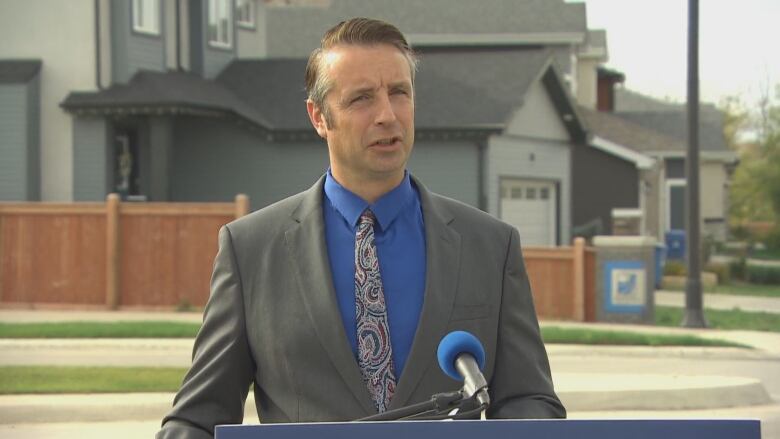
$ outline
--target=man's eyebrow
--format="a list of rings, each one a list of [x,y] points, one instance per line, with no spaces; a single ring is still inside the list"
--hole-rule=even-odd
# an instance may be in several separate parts
[[[389,88],[392,89],[404,88],[405,89],[410,89],[412,88],[412,84],[408,81],[403,80],[405,81],[400,81],[393,83],[389,84]]]

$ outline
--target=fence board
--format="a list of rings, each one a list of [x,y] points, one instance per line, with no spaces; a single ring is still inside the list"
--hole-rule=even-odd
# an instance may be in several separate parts
[[[0,301],[15,303],[54,303],[99,304],[104,301],[105,273],[105,261],[103,257],[105,246],[105,219],[101,216],[69,210],[67,214],[54,215],[30,213],[1,216],[0,256],[2,260],[0,271]]]

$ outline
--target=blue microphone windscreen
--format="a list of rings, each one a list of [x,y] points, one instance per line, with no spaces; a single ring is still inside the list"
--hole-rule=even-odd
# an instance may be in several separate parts
[[[485,356],[484,348],[478,339],[470,333],[465,331],[453,331],[446,335],[439,344],[437,351],[438,362],[442,370],[449,376],[457,380],[463,379],[455,367],[455,362],[458,356],[463,353],[471,354],[476,360],[481,371],[484,368]]]

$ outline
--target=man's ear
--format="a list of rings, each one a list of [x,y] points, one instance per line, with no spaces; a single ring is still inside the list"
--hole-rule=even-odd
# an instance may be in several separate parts
[[[306,103],[308,115],[313,126],[317,132],[323,139],[327,139],[327,124],[324,117],[323,113],[320,107],[311,100],[307,99]]]

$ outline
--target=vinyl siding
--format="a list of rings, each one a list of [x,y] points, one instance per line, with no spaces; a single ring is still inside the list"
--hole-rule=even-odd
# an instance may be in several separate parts
[[[75,201],[101,201],[105,199],[113,179],[113,155],[109,143],[109,129],[107,121],[101,118],[74,118],[73,136],[74,162],[74,185],[73,192]]]
[[[170,192],[172,201],[232,201],[236,194],[243,193],[249,195],[252,210],[256,210],[308,188],[325,172],[328,166],[327,146],[320,142],[279,143],[267,142],[256,133],[226,120],[181,117],[176,119],[174,126],[174,137],[175,141],[171,166]]]
[[[557,212],[558,220],[560,226],[558,233],[562,244],[566,244],[570,241],[571,222],[570,145],[564,142],[498,135],[490,138],[486,155],[486,177],[485,187],[487,192],[488,212],[500,218],[499,206],[500,202],[500,178],[534,179],[557,182],[560,202]]]
[[[611,213],[613,208],[639,208],[639,172],[634,164],[611,155],[590,146],[582,145],[574,145],[573,160],[577,165],[573,170],[573,208],[572,217],[574,226],[580,226],[597,218],[601,219],[603,227],[602,234],[612,234],[612,222]]]
[[[467,142],[440,142],[426,141],[424,142],[416,142],[408,166],[409,170],[430,190],[445,196],[458,200],[475,207],[479,206],[479,152],[476,144]]]
[[[116,0],[111,4],[112,30],[111,40],[112,52],[112,82],[117,83],[126,83],[139,70],[165,71],[166,62],[166,52],[164,40],[166,21],[163,15],[164,8],[160,7],[160,34],[156,36],[138,33],[132,30],[132,1]]]
[[[20,84],[0,84],[0,201],[17,201],[26,200],[28,191],[26,182],[28,177],[27,154],[28,143],[27,126],[29,122],[27,108],[27,86]]]

